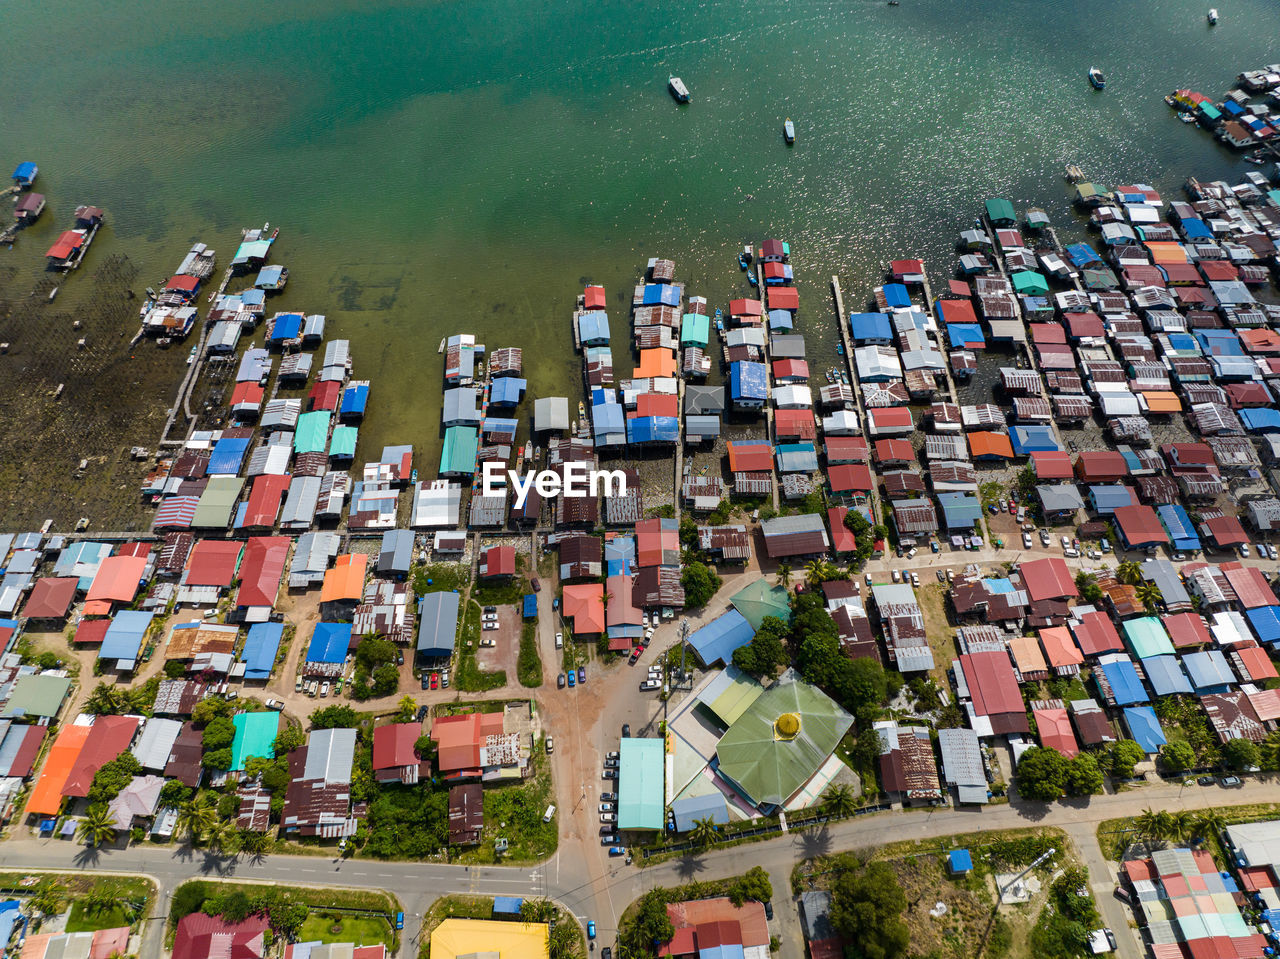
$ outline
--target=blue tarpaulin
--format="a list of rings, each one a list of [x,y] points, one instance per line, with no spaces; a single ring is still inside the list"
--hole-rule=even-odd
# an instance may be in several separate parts
[[[1189,240],[1193,240],[1204,239],[1208,240],[1213,238],[1212,232],[1202,220],[1198,218],[1185,218],[1180,221],[1180,227],[1185,238]]]
[[[646,284],[643,291],[642,305],[655,305],[678,306],[682,290],[679,286],[668,284]]]
[[[351,623],[339,623],[321,622],[316,625],[306,656],[306,661],[320,663],[340,663],[344,661],[349,651],[352,628]]]
[[[767,367],[762,363],[739,361],[730,365],[730,395],[735,401],[744,399],[764,401],[767,394]]]
[[[12,179],[20,185],[30,185],[36,179],[38,172],[38,166],[33,162],[27,161],[21,163],[15,168]]]
[[[678,418],[662,416],[648,416],[644,417],[635,417],[627,421],[628,431],[628,441],[632,443],[676,443],[679,438]]]
[[[946,326],[951,347],[961,349],[972,347],[985,348],[985,338],[981,326],[975,323],[953,323]]]
[[[520,915],[522,906],[522,899],[518,897],[502,896],[496,896],[494,900],[493,913],[497,915]]]
[[[1103,262],[1101,258],[1093,248],[1088,243],[1076,243],[1068,246],[1065,251],[1068,257],[1075,266],[1082,267]]]
[[[249,630],[243,650],[239,658],[245,663],[245,679],[267,679],[273,669],[284,629],[283,623],[267,622],[254,624]]]
[[[952,850],[949,854],[949,868],[952,873],[967,873],[973,869],[973,865],[970,851],[967,849]]]

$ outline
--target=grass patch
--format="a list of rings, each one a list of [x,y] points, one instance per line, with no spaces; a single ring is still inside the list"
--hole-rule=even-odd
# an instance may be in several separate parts
[[[1104,856],[1117,862],[1130,844],[1141,840],[1134,827],[1134,817],[1104,820],[1097,826],[1095,835]],[[1280,803],[1250,803],[1236,806],[1224,806],[1195,810],[1192,815],[1214,815],[1221,817],[1222,826],[1280,818]],[[1221,862],[1230,861],[1231,857],[1226,856],[1217,833],[1211,833],[1202,837],[1204,846]]]
[[[48,905],[71,909],[66,932],[95,931],[99,929],[132,926],[149,913],[156,891],[150,880],[138,877],[94,876],[82,873],[0,872],[0,892],[22,898],[33,897]]]
[[[481,692],[500,688],[507,683],[506,671],[502,670],[487,672],[480,670],[475,659],[481,634],[481,606],[470,600],[466,606],[456,667],[453,682],[460,691]]]
[[[518,661],[518,678],[521,685],[527,688],[537,688],[543,684],[543,669],[537,642],[537,621],[527,621],[522,624]]]
[[[325,943],[350,942],[358,946],[375,945],[379,943],[390,944],[390,929],[385,918],[336,913],[330,914],[314,913],[303,923],[299,937],[302,942],[318,940]]]
[[[916,590],[917,601],[921,608],[926,632],[936,665],[928,674],[940,689],[949,689],[948,666],[957,657],[957,650],[953,639],[954,631],[948,620],[944,585],[936,582],[929,583],[922,579],[920,590]]]
[[[484,795],[484,828],[480,845],[463,852],[455,861],[462,863],[492,863],[498,861],[494,840],[500,837],[508,841],[508,850],[500,856],[502,863],[518,864],[538,862],[554,854],[559,839],[556,818],[549,823],[541,821],[545,810],[554,800],[551,776],[543,742],[535,739],[532,760],[534,775],[521,784],[486,789]]]
[[[65,931],[69,933],[82,932],[91,932],[103,929],[108,929],[131,925],[132,913],[127,907],[116,905],[104,911],[94,911],[84,900],[78,900],[72,904]]]
[[[441,897],[434,902],[423,918],[420,940],[419,959],[430,959],[430,935],[439,924],[448,918],[479,919],[492,919],[493,899],[489,897],[484,897],[461,895],[448,895]]]
[[[438,563],[434,564],[414,564],[411,574],[415,594],[420,596],[430,592],[445,591],[463,591],[469,580],[469,568],[461,564],[453,563]]]
[[[533,592],[526,578],[519,576],[503,581],[491,580],[477,581],[471,592],[471,598],[483,606],[520,605],[523,601],[523,595]]]

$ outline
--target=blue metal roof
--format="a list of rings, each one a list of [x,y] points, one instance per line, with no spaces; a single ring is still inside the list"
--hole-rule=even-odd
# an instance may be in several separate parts
[[[306,656],[306,662],[329,663],[340,663],[344,661],[349,651],[352,629],[352,623],[321,622],[316,625]]]
[[[679,306],[681,288],[675,285],[667,284],[647,284],[644,288],[642,298],[642,305],[656,305]]]
[[[982,503],[973,495],[960,492],[943,492],[937,494],[938,505],[942,508],[944,523],[948,529],[970,529],[977,524],[982,514]]]
[[[604,557],[606,565],[606,576],[627,575],[634,573],[636,556],[634,535],[618,536],[604,544]]]
[[[1197,693],[1227,692],[1237,681],[1223,653],[1216,649],[1199,651],[1186,654],[1182,659],[1191,682]]]
[[[116,614],[106,632],[98,654],[99,659],[133,660],[139,653],[145,634],[153,618],[153,613],[131,610],[125,610]]]
[[[946,327],[950,344],[954,348],[965,348],[967,344],[973,343],[985,345],[985,338],[981,326],[975,323],[948,323]]]
[[[1140,681],[1133,663],[1127,658],[1119,658],[1099,665],[1112,691],[1115,701],[1119,706],[1148,702],[1149,698]]]
[[[1033,452],[1040,451],[1050,451],[1061,452],[1062,448],[1054,436],[1052,427],[1045,425],[1028,425],[1024,424],[1012,427],[1010,431],[1010,439],[1015,457],[1028,456]]]
[[[1201,548],[1201,541],[1186,510],[1180,504],[1164,504],[1156,507],[1156,511],[1161,522],[1171,539],[1176,550],[1197,550]]]
[[[794,316],[790,311],[781,309],[773,309],[768,312],[768,323],[770,330],[791,330],[794,326]]]
[[[967,872],[972,870],[973,866],[970,850],[966,849],[957,849],[951,851],[948,857],[950,870],[954,873]]]
[[[1206,355],[1217,356],[1244,356],[1244,351],[1237,335],[1231,329],[1196,329],[1193,334],[1200,343],[1203,351]]]
[[[537,599],[536,594],[531,593],[523,595],[523,605],[522,616],[526,619],[533,619],[537,617]]]
[[[281,314],[273,319],[272,330],[269,340],[274,342],[298,338],[301,334],[304,316],[298,313]]]
[[[269,677],[275,662],[284,627],[282,623],[267,622],[254,624],[250,627],[240,659],[246,663],[245,679],[265,679]]]
[[[1123,711],[1125,722],[1133,739],[1149,754],[1155,754],[1167,741],[1153,708],[1149,706],[1126,707]]]
[[[1237,411],[1237,412],[1246,429],[1252,432],[1269,432],[1280,431],[1280,411],[1273,408],[1244,408]]]
[[[1068,257],[1075,266],[1082,267],[1097,263],[1103,263],[1102,259],[1090,245],[1084,242],[1069,245],[1065,251]]]
[[[519,420],[514,418],[486,417],[484,421],[482,432],[486,437],[495,436],[507,438],[515,435],[519,426]]]
[[[493,913],[497,914],[512,915],[520,915],[523,900],[519,897],[501,896],[496,896],[494,900]]]
[[[658,442],[673,443],[679,440],[679,422],[677,417],[656,416],[636,417],[627,420],[629,443],[645,443]]]
[[[776,448],[777,469],[781,472],[815,472],[818,468],[818,463],[816,451],[814,445],[810,443],[797,443],[795,444],[779,444]]]
[[[593,311],[582,314],[579,318],[579,333],[582,343],[606,343],[610,341],[611,334],[608,317],[606,311]]]
[[[208,475],[237,475],[240,471],[246,452],[251,441],[249,437],[237,438],[224,437],[215,444],[207,469]]]
[[[1253,630],[1261,642],[1270,644],[1280,642],[1280,606],[1266,606],[1247,610],[1245,614]]]
[[[767,368],[763,363],[740,361],[730,365],[730,394],[733,399],[758,399],[763,401],[767,394]]]
[[[360,383],[347,386],[342,395],[340,410],[340,416],[363,416],[367,406],[369,387],[368,383]]]
[[[248,289],[238,294],[242,305],[246,307],[262,307],[265,303],[265,291],[257,289]]]
[[[889,283],[884,285],[883,292],[886,303],[891,309],[910,307],[911,303],[908,291],[904,284],[896,283]]]
[[[26,161],[21,163],[15,168],[12,179],[21,181],[27,183],[34,181],[38,173],[38,167],[34,162]]]
[[[592,405],[592,422],[596,434],[615,432],[623,432],[625,428],[625,420],[623,407],[617,402]]]
[[[519,377],[501,377],[493,381],[490,394],[490,401],[492,405],[507,406],[517,405],[521,400],[527,388],[527,380]]]
[[[703,663],[708,666],[718,663],[730,663],[735,650],[751,641],[755,633],[750,624],[742,614],[731,608],[719,617],[692,633],[688,638],[688,642]]]
[[[1180,228],[1183,234],[1188,240],[1199,239],[1213,239],[1213,233],[1202,220],[1198,218],[1185,218],[1180,221]]]
[[[284,267],[277,265],[270,265],[262,268],[259,272],[254,285],[259,287],[268,286],[277,286],[281,281],[284,271]]]
[[[1135,500],[1130,489],[1122,484],[1107,484],[1105,485],[1089,486],[1090,497],[1097,512],[1109,514],[1119,507],[1133,505]]]
[[[687,832],[693,829],[696,821],[702,819],[710,819],[717,824],[727,824],[729,820],[725,799],[718,791],[707,795],[691,796],[675,800],[671,805],[671,811],[677,832]]]
[[[1191,684],[1181,667],[1176,656],[1170,655],[1157,655],[1143,660],[1143,667],[1153,691],[1158,697],[1182,693],[1190,694],[1192,690]]]
[[[893,334],[892,324],[887,314],[876,312],[852,313],[849,318],[851,334],[855,342],[864,342],[881,340],[888,342],[892,340]]]

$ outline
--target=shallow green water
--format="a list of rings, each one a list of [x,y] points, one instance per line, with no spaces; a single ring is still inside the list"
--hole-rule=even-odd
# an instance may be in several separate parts
[[[853,307],[891,256],[924,255],[936,279],[950,272],[954,238],[989,194],[1044,206],[1060,224],[1071,221],[1061,169],[1073,161],[1100,181],[1147,181],[1172,190],[1186,175],[1219,176],[1238,164],[1203,134],[1177,123],[1160,98],[1178,85],[1221,96],[1237,72],[1280,59],[1280,9],[1258,0],[1218,6],[1224,20],[1210,31],[1198,2],[1012,0],[979,5],[940,0],[744,3],[734,0],[682,3],[350,2],[177,4],[116,0],[73,6],[6,0],[0,18],[10,55],[0,65],[0,134],[5,164],[34,158],[51,205],[44,221],[5,256],[22,271],[10,284],[29,287],[45,245],[82,201],[105,206],[111,225],[90,257],[124,250],[156,279],[172,269],[195,238],[217,247],[224,267],[243,227],[267,220],[284,230],[275,259],[291,267],[290,288],[271,305],[329,314],[335,332],[353,339],[356,374],[376,381],[359,456],[375,455],[384,442],[413,442],[431,461],[437,448],[441,335],[472,330],[489,346],[524,345],[532,393],[577,392],[568,314],[584,279],[607,284],[617,337],[626,343],[626,299],[648,256],[673,256],[688,290],[719,302],[743,288],[733,255],[743,242],[775,235],[790,239],[815,371],[835,361],[827,283],[838,272]],[[669,73],[682,75],[695,99],[682,109],[664,91]],[[1105,94],[1091,91],[1084,74],[1095,63],[1110,77]],[[788,150],[780,136],[785,115],[796,121],[799,142]],[[621,373],[630,361],[620,344],[614,358]]]

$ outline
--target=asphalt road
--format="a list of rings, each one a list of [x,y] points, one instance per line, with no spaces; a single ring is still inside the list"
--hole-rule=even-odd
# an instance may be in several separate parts
[[[169,897],[180,883],[196,877],[387,890],[399,896],[406,910],[404,946],[416,948],[423,914],[435,898],[448,893],[550,897],[582,919],[596,918],[601,942],[613,940],[617,914],[649,888],[732,876],[760,864],[770,873],[774,885],[775,933],[782,938],[784,959],[803,954],[797,910],[790,894],[790,873],[797,860],[830,852],[868,848],[888,842],[1041,825],[1064,828],[1091,874],[1091,883],[1105,920],[1117,935],[1120,959],[1139,959],[1144,954],[1125,908],[1111,896],[1116,868],[1104,859],[1093,835],[1099,821],[1135,816],[1147,808],[1199,810],[1208,806],[1280,801],[1280,782],[1268,778],[1228,792],[1216,787],[1150,785],[1077,803],[1053,804],[1013,803],[980,810],[931,809],[888,812],[842,821],[826,828],[684,858],[647,868],[606,860],[603,871],[569,847],[537,867],[473,867],[285,856],[226,858],[192,851],[189,847],[164,847],[145,844],[123,849],[87,850],[66,841],[15,839],[0,845],[0,866],[7,869],[100,870],[151,877],[161,888],[157,908],[147,923],[140,959],[159,959]]]

